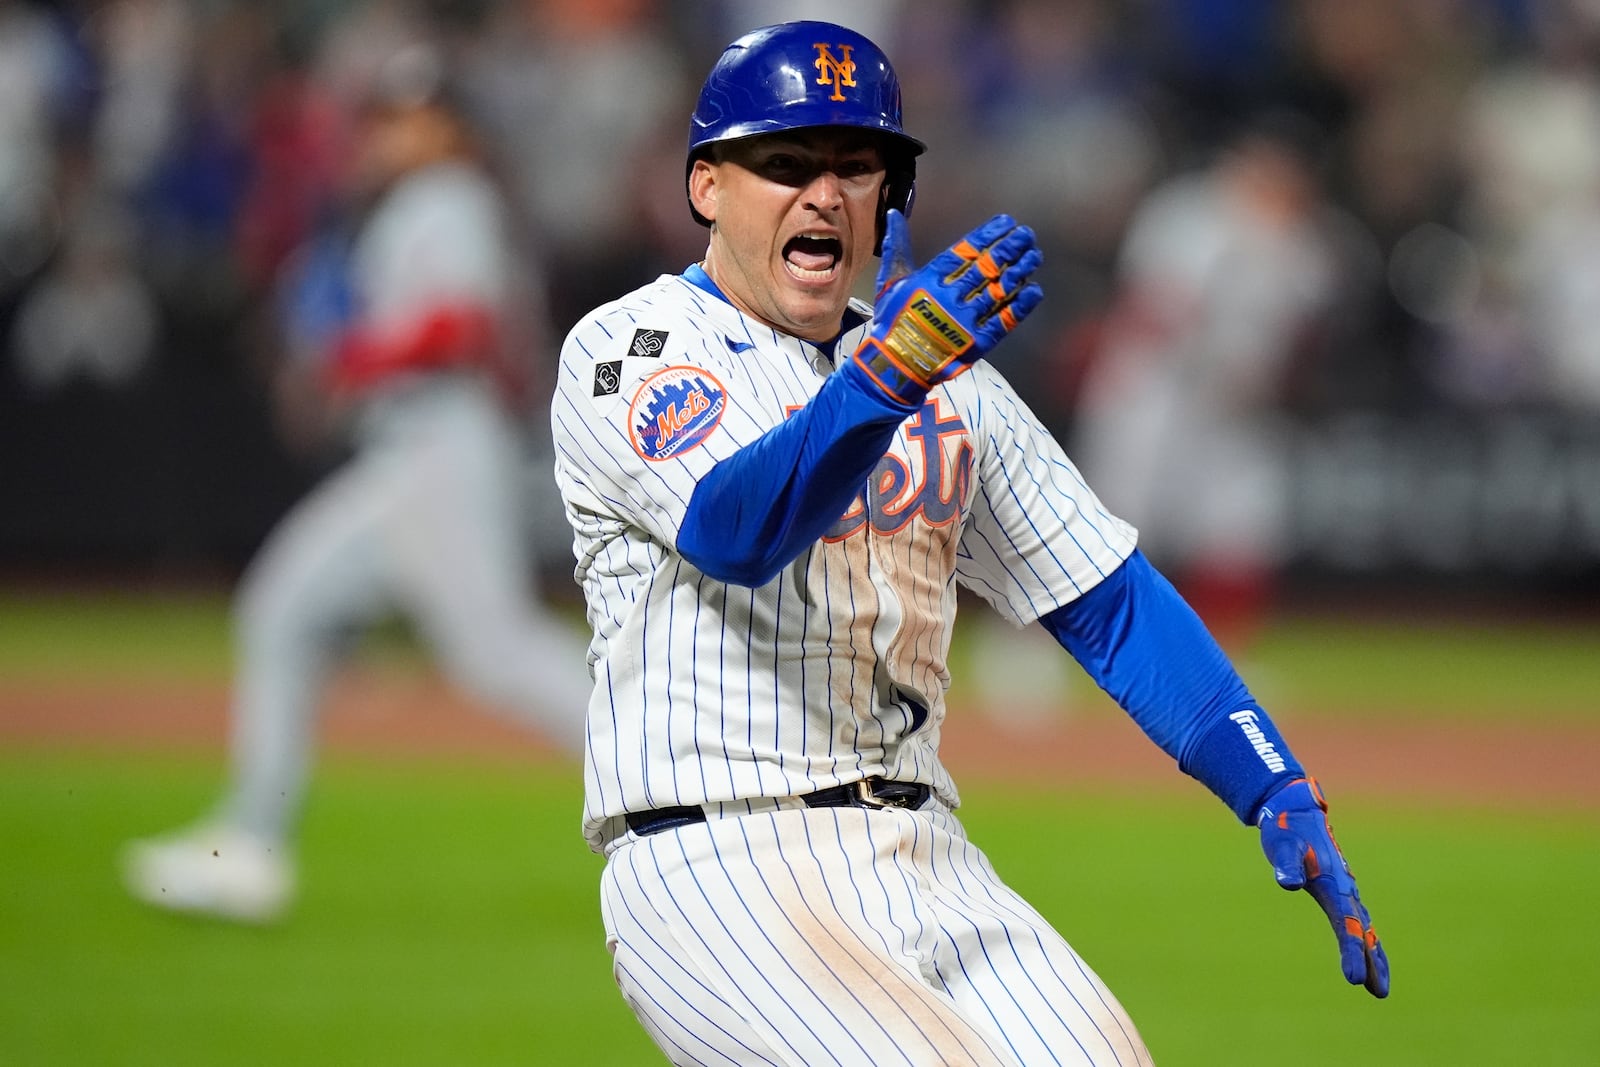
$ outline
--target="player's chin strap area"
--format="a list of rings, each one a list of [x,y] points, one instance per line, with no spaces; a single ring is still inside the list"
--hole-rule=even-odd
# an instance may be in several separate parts
[[[809,808],[830,807],[892,808],[920,809],[931,797],[931,788],[927,784],[892,780],[874,776],[795,797]],[[627,813],[624,820],[630,831],[642,837],[706,821],[708,816],[705,807],[698,805],[683,805]]]

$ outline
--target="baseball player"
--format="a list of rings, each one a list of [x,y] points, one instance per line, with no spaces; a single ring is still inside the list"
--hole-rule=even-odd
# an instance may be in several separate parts
[[[235,604],[239,662],[232,713],[232,775],[216,814],[170,837],[134,843],[126,857],[126,879],[133,894],[157,906],[250,921],[272,920],[290,903],[295,879],[289,848],[310,765],[316,714],[327,678],[353,630],[397,610],[412,620],[453,678],[483,700],[574,752],[582,750],[582,715],[590,690],[583,642],[573,626],[532,598],[536,579],[527,554],[525,447],[509,407],[511,308],[519,269],[499,194],[475,158],[469,127],[443,88],[433,52],[406,50],[383,70],[374,105],[358,135],[354,167],[359,185],[373,200],[349,248],[334,234],[308,249],[285,293],[289,353],[315,359],[329,388],[350,408],[355,454],[284,517],[248,568]]]
[[[1385,996],[1389,965],[1329,830],[1322,795],[1194,614],[1135,548],[1135,530],[1106,511],[1055,442],[983,357],[1043,299],[1030,277],[1042,259],[1030,230],[999,214],[917,269],[909,256],[907,222],[920,143],[903,131],[897,77],[875,43],[836,24],[804,21],[763,28],[732,42],[710,70],[691,121],[685,184],[692,214],[711,230],[704,260],[590,312],[566,338],[552,410],[558,474],[592,626],[595,684],[588,715],[584,833],[605,859],[600,903],[617,985],[640,1021],[673,1064],[1146,1064],[1151,1058],[1123,1007],[1049,922],[999,879],[956,815],[959,793],[938,755],[958,582],[1016,623],[1043,625],[1170,755],[1260,831],[1281,885],[1308,888],[1335,925],[1346,979]],[[849,298],[876,251],[881,254],[875,307]]]

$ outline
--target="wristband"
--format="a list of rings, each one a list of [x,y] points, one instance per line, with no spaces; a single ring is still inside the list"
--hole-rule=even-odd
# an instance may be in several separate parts
[[[1223,800],[1242,822],[1253,825],[1264,800],[1280,786],[1307,776],[1273,721],[1260,706],[1250,702],[1220,719],[1195,743],[1180,768],[1202,783]]]

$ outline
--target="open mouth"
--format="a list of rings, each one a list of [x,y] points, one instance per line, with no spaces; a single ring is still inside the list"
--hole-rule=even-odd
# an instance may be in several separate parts
[[[837,237],[801,234],[791,239],[784,245],[783,253],[785,262],[791,272],[801,278],[822,280],[832,276],[842,254],[842,243]]]

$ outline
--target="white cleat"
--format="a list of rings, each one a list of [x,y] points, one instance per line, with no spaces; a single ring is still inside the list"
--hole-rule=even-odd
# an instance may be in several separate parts
[[[279,918],[289,905],[294,893],[293,866],[285,847],[230,827],[209,824],[166,837],[131,842],[123,855],[123,876],[130,894],[148,904],[173,911],[205,915],[246,923],[267,923]]]

